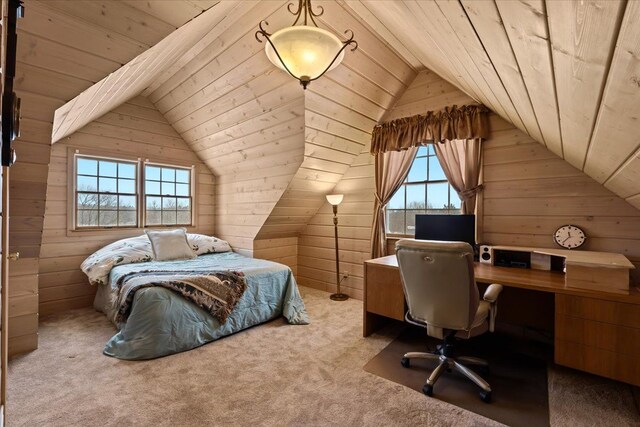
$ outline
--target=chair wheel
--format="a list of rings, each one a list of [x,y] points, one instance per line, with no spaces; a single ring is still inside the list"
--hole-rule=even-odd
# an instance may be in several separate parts
[[[491,391],[484,391],[484,390],[479,393],[479,394],[482,401],[486,403],[490,403],[491,401]]]
[[[433,386],[431,385],[425,384],[422,390],[424,394],[428,396],[432,396],[433,394]]]
[[[401,365],[406,368],[409,368],[410,366],[410,359],[405,357],[404,356],[401,360]]]

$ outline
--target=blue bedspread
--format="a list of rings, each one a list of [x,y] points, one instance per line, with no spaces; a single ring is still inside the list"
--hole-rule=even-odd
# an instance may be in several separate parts
[[[225,323],[221,324],[212,316],[194,304],[168,289],[157,287],[141,289],[135,293],[132,310],[125,324],[118,325],[120,330],[107,343],[104,350],[105,355],[131,360],[155,358],[188,350],[282,315],[292,324],[308,324],[309,319],[291,270],[284,265],[268,261],[250,258],[231,252],[203,255],[191,260],[155,262],[121,265],[112,269],[108,285],[101,285],[94,304],[97,309],[106,313],[110,319],[114,319],[116,289],[114,285],[119,277],[132,272],[155,270],[183,272],[210,270],[215,271],[228,270],[241,271],[245,274],[248,286],[243,296]]]

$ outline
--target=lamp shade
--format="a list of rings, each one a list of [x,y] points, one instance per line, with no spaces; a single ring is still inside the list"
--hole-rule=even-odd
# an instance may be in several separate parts
[[[321,28],[304,25],[299,25],[281,29],[269,37],[277,52],[273,48],[270,43],[266,44],[265,51],[268,58],[273,64],[285,71],[284,63],[291,73],[297,78],[305,77],[311,79],[317,78],[331,65],[330,70],[338,66],[344,57],[344,51],[340,51],[343,44],[335,35]],[[335,61],[331,63],[338,52],[340,52]],[[278,59],[278,53],[282,61]]]
[[[335,206],[339,205],[342,201],[344,196],[343,194],[334,194],[332,195],[326,195],[327,200],[330,204]]]

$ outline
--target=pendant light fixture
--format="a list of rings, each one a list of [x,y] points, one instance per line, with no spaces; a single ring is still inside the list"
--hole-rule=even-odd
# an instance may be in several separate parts
[[[268,33],[263,26],[268,26],[268,21],[261,21],[255,36],[260,43],[264,37],[267,41],[265,48],[266,55],[272,63],[298,80],[305,90],[309,84],[340,64],[344,57],[344,51],[346,47],[352,45],[352,51],[356,50],[358,45],[351,30],[346,30],[345,34],[350,37],[343,42],[334,34],[317,26],[314,18],[323,15],[324,11],[323,6],[318,6],[318,11],[314,12],[311,5],[311,0],[299,0],[297,10],[292,10],[293,3],[288,4],[287,10],[297,17],[291,27],[286,27],[272,34]]]

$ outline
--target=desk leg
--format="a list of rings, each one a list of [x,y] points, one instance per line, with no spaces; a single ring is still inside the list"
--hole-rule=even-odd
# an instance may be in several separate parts
[[[388,318],[377,314],[365,311],[364,313],[363,326],[363,336],[367,337],[376,331],[381,328],[381,326],[387,323]]]

